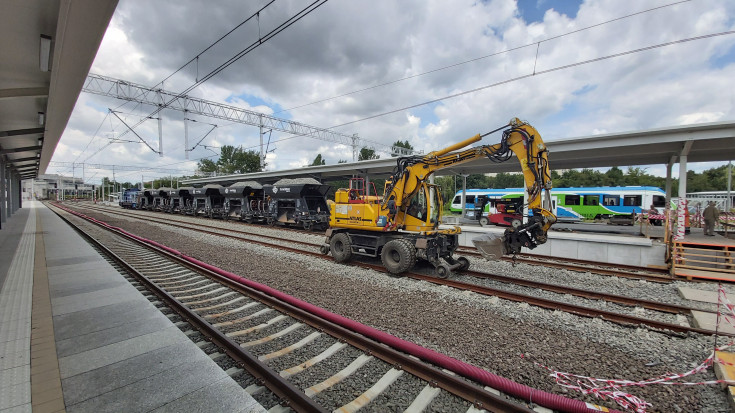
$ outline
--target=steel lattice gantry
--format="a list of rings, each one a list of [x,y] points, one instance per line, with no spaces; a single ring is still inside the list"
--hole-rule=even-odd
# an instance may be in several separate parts
[[[356,158],[358,148],[364,146],[376,150],[381,149],[390,153],[400,155],[410,155],[414,151],[404,148],[391,146],[360,138],[356,135],[349,135],[288,120],[232,106],[167,91],[160,88],[153,88],[135,83],[94,74],[89,74],[86,79],[82,91],[90,93],[159,107],[164,105],[168,108],[189,113],[260,127],[261,131],[261,165],[264,158],[262,136],[263,129],[269,129],[345,145],[353,147],[353,158]],[[189,148],[188,137],[185,146]]]

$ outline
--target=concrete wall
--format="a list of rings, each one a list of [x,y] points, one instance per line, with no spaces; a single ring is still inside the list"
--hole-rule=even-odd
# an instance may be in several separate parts
[[[550,231],[548,242],[533,250],[523,249],[524,253],[554,257],[580,259],[612,264],[625,264],[645,267],[650,266],[666,266],[665,257],[666,249],[665,244],[642,237],[606,235],[600,234],[590,234],[566,233]],[[502,234],[505,229],[497,227],[463,227],[459,238],[460,246],[473,247],[472,239],[483,234],[489,233]]]

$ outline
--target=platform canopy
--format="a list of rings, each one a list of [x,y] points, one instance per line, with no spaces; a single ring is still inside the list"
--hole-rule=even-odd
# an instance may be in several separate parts
[[[688,155],[688,162],[707,162],[735,160],[735,122],[717,122],[646,130],[571,138],[546,142],[549,152],[549,162],[553,170],[580,168],[666,164],[677,162],[677,158],[682,154]],[[203,185],[209,183],[219,183],[224,185],[243,180],[254,180],[265,183],[271,183],[282,178],[311,177],[325,181],[346,179],[354,175],[368,175],[372,177],[383,177],[391,174],[396,165],[396,158],[381,159],[331,165],[314,166],[284,170],[194,179],[182,181],[187,184]],[[514,158],[502,163],[493,163],[485,158],[436,172],[438,176],[445,175],[508,172],[520,172],[519,162]],[[496,143],[488,136],[483,143],[488,144]]]
[[[3,0],[0,4],[0,50],[2,54],[0,66],[0,164],[6,163],[17,172],[20,178],[32,178],[44,173],[67,123],[100,44],[117,4],[117,0]]]

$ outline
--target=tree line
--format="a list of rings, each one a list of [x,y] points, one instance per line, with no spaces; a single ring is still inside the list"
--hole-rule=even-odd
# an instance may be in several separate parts
[[[578,170],[572,169],[561,172],[551,170],[551,177],[554,188],[605,186],[651,186],[665,189],[666,178],[650,175],[643,167],[628,167],[625,171],[617,167],[613,167],[604,172],[588,168]],[[198,161],[198,170],[204,173],[238,174],[262,171],[259,152],[229,145],[223,145],[218,160],[202,159]],[[727,165],[707,169],[700,174],[690,169],[687,173],[687,192],[722,191],[727,190]],[[524,185],[523,176],[519,173],[499,173],[493,176],[481,174],[472,174],[467,177],[467,189],[504,188],[518,188]],[[443,176],[435,178],[435,183],[440,186],[446,202],[450,201],[455,192],[462,189],[462,176]],[[185,179],[201,177],[199,175],[190,176],[158,178],[145,183],[146,187],[176,186],[176,182]],[[358,161],[381,158],[374,149],[363,146],[358,154]],[[335,181],[330,183],[333,195],[335,188],[348,187],[349,181]],[[318,153],[310,166],[326,165],[326,159]],[[385,179],[374,179],[373,183],[381,196]],[[398,140],[392,146],[414,149],[409,142]],[[118,188],[134,187],[137,183],[115,183]],[[672,192],[677,193],[679,180],[676,178],[672,180]],[[102,186],[111,186],[112,182],[106,176],[102,181]],[[345,163],[348,161],[340,159],[336,163]]]

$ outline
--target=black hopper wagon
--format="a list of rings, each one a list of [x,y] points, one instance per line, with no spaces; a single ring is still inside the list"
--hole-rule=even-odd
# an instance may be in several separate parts
[[[178,213],[180,209],[181,199],[179,195],[179,189],[169,188],[160,188],[161,195],[165,200],[162,210],[163,212],[172,213]]]
[[[207,202],[206,188],[193,188],[191,192],[192,198],[192,205],[187,212],[187,215],[197,216],[206,214]]]
[[[153,198],[152,211],[167,212],[170,202],[170,192],[174,189],[170,188],[163,187],[153,190]]]
[[[177,193],[178,203],[177,201],[178,208],[175,208],[171,211],[174,213],[178,213],[188,215],[194,215],[194,200],[193,191],[196,189],[193,187],[182,187],[177,189]]]
[[[263,186],[255,181],[244,181],[235,183],[224,189],[226,215],[226,219],[239,219],[248,223],[259,222],[266,222],[268,215],[268,206],[265,201]]]
[[[210,184],[200,188],[196,188],[192,191],[194,207],[192,215],[198,216],[200,215],[212,218],[223,218],[225,215],[225,209],[224,204],[225,200],[224,193],[224,187],[217,184]]]
[[[154,195],[153,195],[156,190],[150,189],[144,189],[138,192],[137,197],[137,208],[141,210],[152,210],[153,200]]]
[[[282,179],[272,185],[263,185],[264,194],[269,207],[269,215],[267,219],[268,224],[272,225],[276,224],[292,226],[300,226],[306,230],[314,229],[325,230],[329,225],[330,214],[326,196],[330,186],[324,185],[313,179]]]

